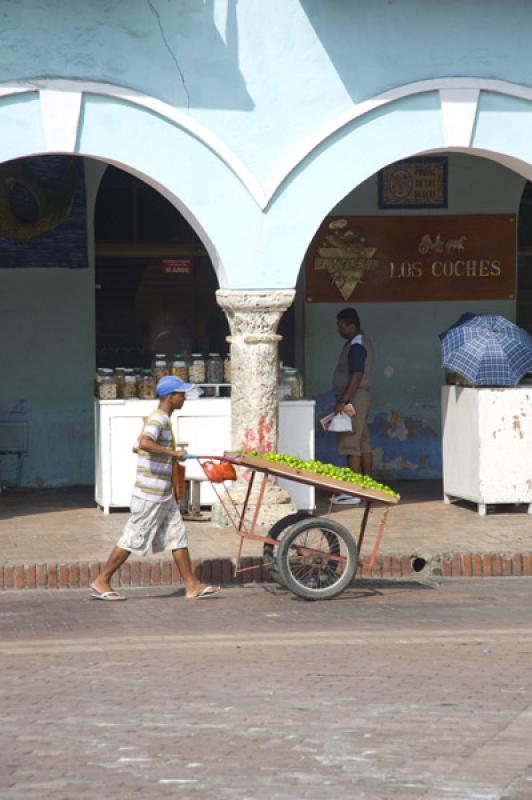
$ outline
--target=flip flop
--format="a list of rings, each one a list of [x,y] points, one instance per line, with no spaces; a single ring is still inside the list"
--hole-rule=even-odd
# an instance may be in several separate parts
[[[98,592],[97,590],[91,589],[88,596],[92,599],[107,601],[123,601],[127,600],[127,598],[115,591]]]
[[[186,598],[190,600],[199,599],[205,599],[213,597],[221,593],[221,588],[215,587],[209,585],[204,588],[200,593],[192,597]]]

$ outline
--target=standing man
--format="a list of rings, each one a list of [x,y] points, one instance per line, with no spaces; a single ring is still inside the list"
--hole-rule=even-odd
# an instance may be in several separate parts
[[[335,413],[343,412],[346,403],[352,403],[356,413],[352,418],[352,431],[337,433],[337,450],[339,454],[347,456],[347,466],[353,471],[369,475],[372,469],[372,454],[367,421],[370,404],[370,388],[373,364],[373,348],[366,334],[361,330],[359,316],[354,308],[345,308],[337,314],[337,328],[340,335],[346,341],[342,349],[333,377],[333,389],[336,398]],[[359,499],[340,494],[334,502],[341,504],[359,504]]]
[[[90,585],[90,598],[111,601],[127,600],[124,596],[111,589],[110,581],[113,575],[132,553],[144,557],[150,549],[155,553],[170,549],[183,580],[186,599],[210,598],[220,592],[221,588],[202,584],[195,577],[192,570],[185,527],[174,495],[172,483],[172,463],[174,459],[183,460],[186,451],[176,449],[170,421],[172,413],[182,407],[185,401],[185,392],[192,388],[192,384],[185,383],[173,376],[165,376],[157,382],[156,393],[160,400],[158,408],[146,420],[138,441],[137,473],[131,503],[131,515],[117,544],[113,549],[101,573]]]

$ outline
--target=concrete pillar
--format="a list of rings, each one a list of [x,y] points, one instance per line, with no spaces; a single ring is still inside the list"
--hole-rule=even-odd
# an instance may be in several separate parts
[[[221,289],[217,291],[217,301],[226,314],[229,322],[231,334],[228,338],[231,346],[231,383],[232,448],[236,450],[245,449],[255,449],[267,452],[277,450],[278,414],[278,342],[283,338],[276,333],[281,316],[291,304],[295,295],[295,290],[255,290],[243,291]],[[287,494],[271,480],[264,499],[259,524],[269,526],[278,519],[296,510]],[[233,489],[232,493],[240,502],[247,486],[243,483]],[[223,512],[213,509],[213,520],[223,522]],[[252,494],[251,510],[254,505]]]

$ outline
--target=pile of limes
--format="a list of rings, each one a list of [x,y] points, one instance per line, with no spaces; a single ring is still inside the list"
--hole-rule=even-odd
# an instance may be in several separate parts
[[[240,451],[242,455],[254,456],[265,460],[271,462],[307,471],[328,478],[332,478],[355,484],[363,488],[377,490],[395,497],[397,493],[389,487],[375,480],[369,476],[357,473],[346,467],[338,467],[331,464],[326,464],[316,460],[306,460],[290,455],[268,452],[267,453],[254,450],[249,450],[245,451]]]

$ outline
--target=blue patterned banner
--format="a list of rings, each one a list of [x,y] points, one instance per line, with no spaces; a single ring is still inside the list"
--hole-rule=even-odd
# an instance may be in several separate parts
[[[81,158],[65,156],[40,156],[9,162],[0,166],[0,268],[61,268],[72,269],[87,268],[86,204],[83,162]]]

